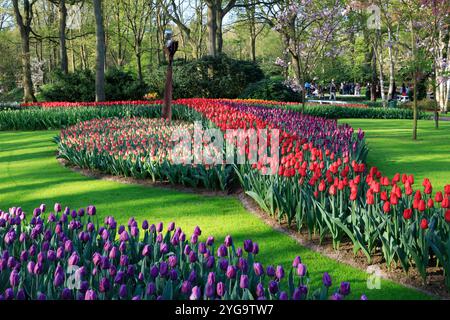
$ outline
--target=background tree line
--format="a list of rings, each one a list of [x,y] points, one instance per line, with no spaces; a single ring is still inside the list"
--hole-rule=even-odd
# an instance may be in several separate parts
[[[301,100],[304,83],[314,81],[326,87],[330,81],[359,83],[368,89],[367,96],[372,100],[380,99],[385,106],[404,82],[415,88],[414,93],[432,91],[437,99],[436,110],[446,111],[450,90],[448,58],[450,54],[449,19],[449,2],[444,0],[384,0],[362,1],[337,0],[66,0],[1,0],[0,11],[0,89],[6,98],[10,92],[21,92],[24,101],[34,101],[37,93],[47,90],[58,78],[95,81],[95,99],[102,100],[111,98],[105,90],[120,79],[124,79],[139,91],[160,91],[166,60],[163,51],[165,29],[172,29],[180,44],[175,63],[175,88],[181,93],[197,96],[215,96],[220,93],[232,97],[244,91],[252,81],[261,83],[258,92],[274,90],[287,90]],[[240,86],[225,91],[232,73],[241,68],[238,61],[249,61],[245,68],[250,77],[240,76]],[[201,88],[210,84],[213,77],[215,83],[209,88]]]

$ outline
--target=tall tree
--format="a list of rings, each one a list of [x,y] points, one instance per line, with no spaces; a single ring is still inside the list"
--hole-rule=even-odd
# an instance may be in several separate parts
[[[22,83],[24,91],[24,102],[32,102],[36,101],[32,80],[31,67],[30,44],[30,34],[32,30],[31,26],[33,18],[33,7],[37,0],[22,0],[22,5],[21,7],[18,0],[12,0],[13,4],[16,21],[20,32],[21,39],[22,57],[21,56],[22,64]],[[22,7],[23,14],[22,15],[21,8]]]
[[[94,12],[96,27],[96,79],[95,83],[96,91],[96,102],[105,101],[105,54],[106,50],[105,45],[105,36],[103,20],[102,0],[93,0],[94,8]]]
[[[133,37],[132,41],[130,41],[130,44],[133,49],[136,59],[139,80],[143,83],[142,60],[142,55],[144,50],[143,46],[143,42],[146,30],[149,21],[152,13],[154,9],[154,4],[152,0],[122,0],[123,7],[127,21],[127,26],[131,33]]]

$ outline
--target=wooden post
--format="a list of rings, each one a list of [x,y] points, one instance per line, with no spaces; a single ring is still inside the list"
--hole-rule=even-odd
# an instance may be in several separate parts
[[[166,81],[164,95],[164,103],[162,111],[162,118],[171,121],[172,117],[172,112],[171,105],[172,101],[173,85],[173,59],[175,54],[178,49],[178,41],[170,41],[169,45],[164,45],[164,51],[168,59],[168,65],[166,77]]]

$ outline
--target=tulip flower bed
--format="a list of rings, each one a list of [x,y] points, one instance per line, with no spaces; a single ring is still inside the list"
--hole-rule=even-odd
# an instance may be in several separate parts
[[[83,122],[62,131],[60,136],[57,140],[59,147],[59,157],[67,160],[79,167],[99,170],[116,175],[129,176],[142,179],[150,177],[154,181],[168,181],[173,184],[180,184],[190,187],[204,187],[208,189],[226,189],[233,169],[229,166],[216,166],[204,165],[188,166],[182,164],[183,159],[176,163],[172,154],[176,141],[170,140],[174,137],[185,134],[193,136],[193,123],[179,122],[170,123],[160,119],[125,118],[123,119],[100,119]]]
[[[276,175],[265,175],[270,168],[266,168],[262,163],[233,166],[242,187],[263,209],[278,220],[319,235],[321,240],[331,236],[335,249],[339,248],[341,242],[350,240],[353,244],[355,254],[362,250],[370,263],[373,254],[382,254],[389,268],[394,264],[407,270],[414,266],[425,280],[427,274],[426,270],[432,261],[445,269],[446,285],[450,287],[450,255],[447,249],[450,245],[450,186],[433,194],[431,182],[425,178],[422,190],[413,187],[415,177],[398,174],[391,178],[384,176],[376,167],[368,169],[364,163],[367,152],[363,132],[354,133],[352,128],[345,125],[339,127],[335,121],[302,115],[293,111],[251,105],[238,101],[189,99],[176,101],[194,110],[220,129],[277,128],[281,130],[280,145],[280,167]],[[90,133],[73,145],[71,135],[75,137],[85,130],[82,123],[79,127],[62,132],[59,150],[70,161],[82,166],[101,168],[102,160],[83,166],[84,157],[79,158],[76,150],[70,155],[65,149],[74,147],[83,150],[90,137]],[[215,175],[205,186],[219,186],[224,189],[233,172],[227,167],[219,169],[220,174]],[[127,145],[120,156],[127,155],[136,147],[140,150],[136,137],[130,140],[122,139],[120,145]],[[136,158],[130,163],[125,162],[123,172],[131,173],[144,165]],[[187,180],[181,178],[172,182]],[[253,147],[248,145],[247,152]],[[189,165],[185,170],[191,170]]]
[[[350,284],[343,281],[335,291],[330,291],[332,281],[328,272],[323,273],[322,288],[310,288],[307,267],[298,256],[294,259],[290,270],[286,271],[280,266],[264,266],[257,261],[260,246],[250,240],[244,241],[243,248],[236,247],[231,236],[227,236],[223,243],[219,243],[211,236],[202,241],[200,228],[196,227],[190,238],[172,222],[164,230],[162,222],[156,225],[143,221],[140,229],[135,218],[130,218],[127,226],[118,226],[113,216],[105,217],[103,226],[98,223],[95,205],[79,210],[62,209],[60,204],[55,204],[53,212],[47,213],[46,206],[42,205],[34,210],[32,215],[25,214],[19,206],[6,212],[0,211],[0,300],[47,300],[193,300],[247,300],[251,299],[266,300],[322,300],[326,299],[341,300],[350,293]]]

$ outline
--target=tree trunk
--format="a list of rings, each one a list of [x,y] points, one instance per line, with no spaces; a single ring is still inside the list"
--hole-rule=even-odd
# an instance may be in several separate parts
[[[377,79],[377,63],[376,54],[374,49],[373,47],[371,52],[372,58],[372,74],[371,93],[371,101],[374,102],[377,100],[377,93],[376,89]]]
[[[66,43],[66,25],[67,15],[66,0],[59,0],[59,33],[60,55],[60,63],[62,72],[66,74],[68,73],[68,57]]]
[[[105,101],[105,49],[105,37],[103,21],[102,6],[102,0],[93,0],[94,4],[94,9],[96,28],[96,102]]]
[[[216,23],[216,31],[217,37],[216,35],[217,49],[217,54],[221,54],[223,50],[223,19],[222,12],[220,11],[216,13],[217,22]]]
[[[33,102],[37,101],[34,94],[34,90],[33,86],[31,68],[30,51],[29,36],[29,32],[21,32],[22,46],[22,64],[23,78],[24,98],[24,102]]]
[[[207,23],[208,33],[208,54],[211,56],[215,57],[217,54],[217,42],[216,38],[217,32],[217,12],[216,8],[215,3],[214,1],[207,1],[207,15],[208,19]]]
[[[389,44],[388,48],[389,62],[389,86],[388,97],[389,101],[394,99],[395,91],[394,92],[395,86],[395,65],[392,47],[392,33],[389,27],[388,30]]]
[[[30,40],[29,36],[31,31],[32,11],[32,4],[30,4],[29,0],[23,0],[24,14],[24,18],[21,13],[19,5],[18,0],[13,0],[13,6],[17,24],[20,31],[21,39],[21,45],[22,53],[21,57],[22,63],[22,83],[24,91],[24,99],[23,99],[25,103],[32,102],[36,102],[32,80],[31,69],[30,46]]]
[[[138,71],[138,78],[140,82],[143,82],[142,62],[142,56],[140,52],[140,48],[139,50],[136,54],[136,58]]]
[[[414,98],[413,105],[413,140],[417,140],[417,129],[418,125],[417,112],[417,74],[416,53],[416,42],[414,28],[412,19],[410,20],[411,34],[411,46],[412,50],[413,70],[413,100]]]

